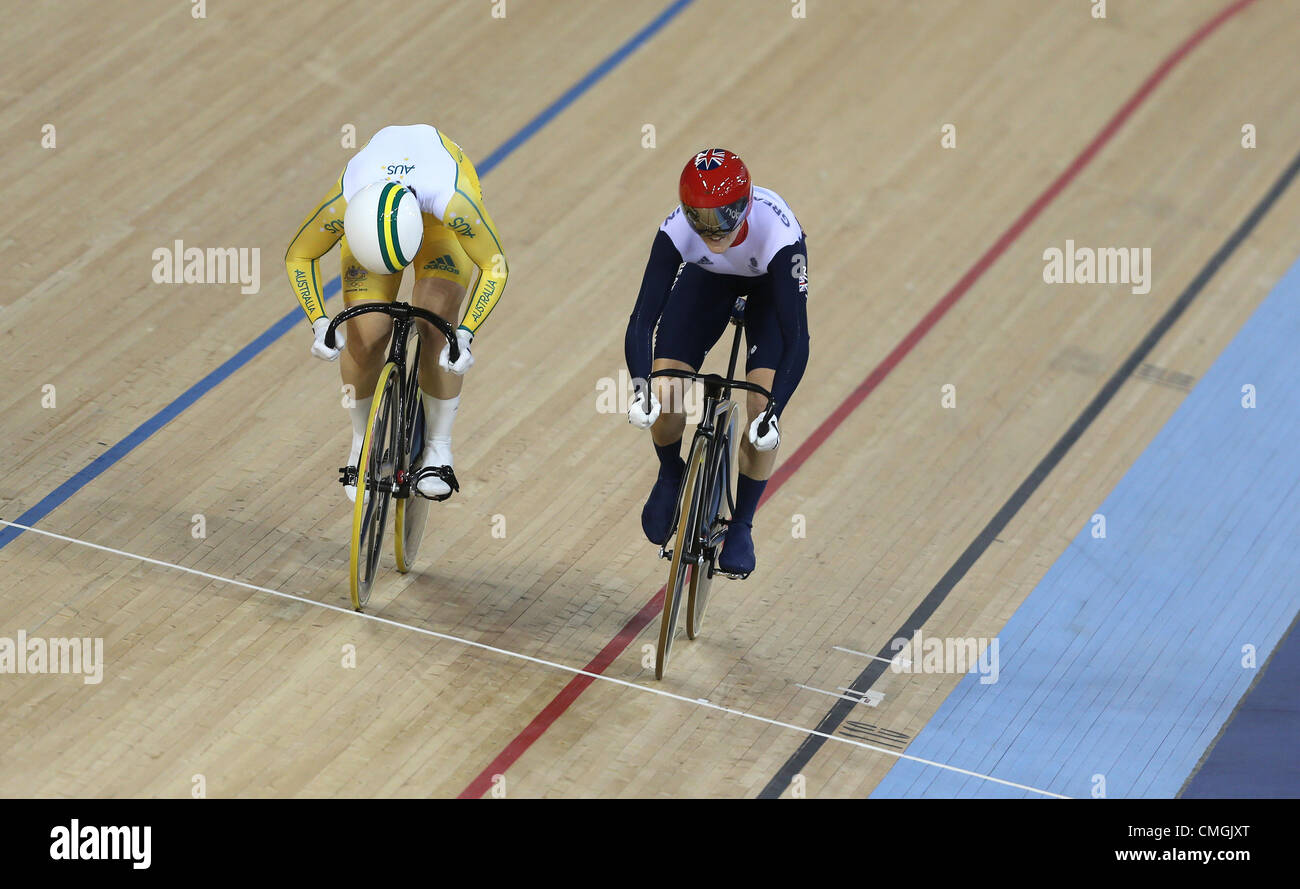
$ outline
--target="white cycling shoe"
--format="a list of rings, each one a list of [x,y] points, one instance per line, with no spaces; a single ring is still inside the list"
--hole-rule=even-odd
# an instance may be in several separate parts
[[[340,468],[341,480],[343,482],[345,495],[349,503],[355,503],[356,495],[357,464],[359,459],[362,443],[360,439],[354,437],[346,466]]]
[[[416,490],[424,497],[438,501],[446,500],[452,492],[460,489],[452,468],[452,456],[449,441],[429,441],[420,460],[420,469],[415,473]]]

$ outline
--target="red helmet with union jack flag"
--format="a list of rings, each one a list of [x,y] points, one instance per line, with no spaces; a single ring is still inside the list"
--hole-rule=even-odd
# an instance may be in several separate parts
[[[696,232],[705,237],[722,237],[738,229],[746,219],[752,202],[753,187],[749,172],[743,161],[734,153],[719,147],[698,152],[686,164],[679,181],[679,197],[685,217]]]

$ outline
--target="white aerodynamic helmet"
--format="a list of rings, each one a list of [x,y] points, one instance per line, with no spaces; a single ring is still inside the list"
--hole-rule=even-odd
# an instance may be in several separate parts
[[[395,182],[379,181],[366,186],[356,193],[348,203],[344,219],[344,228],[349,247],[356,259],[370,271],[379,274],[397,273],[412,262],[422,243],[423,223],[417,200],[408,189]]]

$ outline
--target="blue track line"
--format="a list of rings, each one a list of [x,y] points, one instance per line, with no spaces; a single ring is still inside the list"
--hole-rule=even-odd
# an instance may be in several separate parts
[[[481,175],[486,175],[512,153],[645,43],[695,0],[676,0],[641,30],[594,68],[576,84],[529,122],[486,158],[479,168]]]
[[[34,525],[197,401],[293,328],[302,318],[301,310],[295,308],[278,320],[248,345],[188,389],[14,520],[19,524]],[[525,143],[656,34],[695,0],[675,0],[656,17],[489,155],[479,167],[480,175],[486,176]],[[23,532],[10,525],[0,529],[0,550]],[[326,284],[322,295],[326,301],[340,291],[340,278],[336,276]]]

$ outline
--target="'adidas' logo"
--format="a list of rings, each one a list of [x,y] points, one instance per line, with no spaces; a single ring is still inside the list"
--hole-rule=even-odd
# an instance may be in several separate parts
[[[447,254],[429,261],[424,265],[424,269],[429,270],[438,270],[448,272],[452,274],[459,274],[459,270],[450,254]]]
[[[712,265],[711,261],[705,256],[701,256],[699,260],[697,260],[697,264],[702,265]]]

